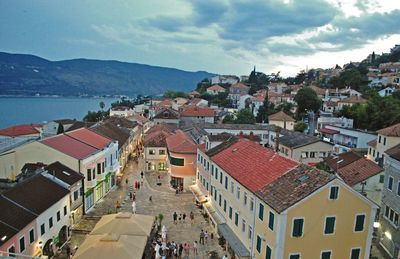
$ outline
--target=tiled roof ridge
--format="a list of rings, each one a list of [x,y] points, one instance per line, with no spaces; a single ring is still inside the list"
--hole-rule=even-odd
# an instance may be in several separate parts
[[[63,133],[63,135],[64,135],[79,142],[91,147],[96,149],[97,150],[102,150],[92,145],[81,140],[71,136],[68,134],[67,135],[68,131],[67,133]],[[96,132],[91,131],[94,133]]]
[[[1,197],[12,203],[18,207],[37,217],[39,216],[38,214],[23,206],[17,202],[6,196],[2,194],[0,196]],[[36,174],[35,176],[33,176],[25,180],[24,181],[24,182],[28,181],[37,176]]]
[[[219,153],[228,148],[237,142],[238,142],[238,138],[236,136],[232,135],[231,136],[231,137],[225,141],[214,147],[206,151],[206,153],[210,158],[215,155]]]

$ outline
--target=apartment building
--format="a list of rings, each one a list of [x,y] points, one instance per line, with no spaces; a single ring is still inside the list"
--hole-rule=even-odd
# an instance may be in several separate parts
[[[385,152],[389,149],[399,144],[400,144],[400,123],[381,129],[377,131],[378,134],[376,138],[368,143],[368,151],[367,158],[376,162],[382,166],[385,162]]]

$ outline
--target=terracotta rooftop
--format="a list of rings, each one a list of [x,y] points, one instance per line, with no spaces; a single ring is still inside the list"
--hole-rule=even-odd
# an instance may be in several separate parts
[[[276,211],[280,213],[289,208],[310,195],[336,178],[334,175],[328,173],[306,165],[302,164],[282,175],[256,192],[256,195],[270,206]]]
[[[102,121],[107,122],[108,122],[117,126],[129,129],[133,129],[134,128],[138,125],[138,123],[134,121],[132,121],[126,118],[118,116],[112,116]]]
[[[114,106],[116,107],[112,107],[111,110],[114,111],[126,111],[131,110],[133,109],[127,106]]]
[[[40,135],[40,131],[33,125],[25,124],[21,125],[16,125],[8,128],[2,129],[0,131],[0,136],[16,137],[20,136],[31,135]]]
[[[174,134],[166,138],[167,146],[167,147],[170,152],[179,153],[183,153],[196,154],[197,152],[197,146],[194,142],[186,133],[181,130],[177,130]]]
[[[167,147],[166,138],[172,135],[172,133],[166,131],[160,130],[162,131],[154,131],[144,137],[144,142],[143,142],[145,147]]]
[[[213,91],[221,91],[225,92],[227,90],[221,86],[217,84],[216,84],[214,85],[213,85],[207,88],[207,92],[208,90]]]
[[[332,135],[340,133],[339,131],[327,128],[323,128],[319,129],[319,132],[328,134]]]
[[[345,166],[339,168],[338,173],[341,178],[350,186],[354,186],[356,184],[361,183],[361,182],[382,172],[382,168],[372,161],[362,157],[362,158],[359,159]]]
[[[301,133],[300,132],[286,131],[284,135],[280,137],[280,144],[287,147],[292,148],[296,148],[307,145],[315,143],[321,141],[319,138]]]
[[[147,134],[149,134],[153,132],[160,131],[164,131],[169,133],[173,133],[177,128],[177,126],[176,124],[172,124],[160,123],[161,124],[157,124],[150,128],[146,133]]]
[[[326,103],[325,101],[325,105],[329,107],[334,107],[338,106],[338,102],[331,101],[327,101]]]
[[[124,128],[121,128],[109,122],[101,122],[91,127],[90,130],[94,131],[96,133],[118,142],[118,147],[119,149],[128,141],[130,137],[130,133],[128,129]]]
[[[173,102],[173,100],[169,99],[165,99],[163,100],[156,105],[158,106],[171,107]]]
[[[188,94],[189,95],[193,95],[194,96],[199,95],[201,94],[197,91],[193,91]]]
[[[353,96],[349,97],[338,102],[345,103],[352,103],[356,104],[357,103],[363,104],[367,103],[367,100],[359,96]]]
[[[307,86],[316,92],[318,96],[319,95],[325,95],[325,89],[319,87],[314,85],[310,85],[312,86]]]
[[[296,120],[282,111],[280,111],[276,113],[269,116],[268,117],[269,120],[276,121],[294,121]]]
[[[238,89],[249,89],[250,87],[244,84],[239,82],[240,83],[236,83],[234,84],[229,88]]]
[[[368,142],[367,141],[367,145],[372,147],[375,148],[376,148],[377,142],[377,141],[378,140],[374,139],[372,140]]]
[[[195,117],[199,116],[208,117],[214,117],[215,115],[215,111],[212,109],[208,107],[198,106],[188,106],[181,111],[180,115],[183,117]]]
[[[400,123],[398,123],[396,124],[383,129],[381,129],[377,131],[379,135],[380,134],[385,136],[396,137],[400,137]]]
[[[167,107],[163,107],[155,114],[154,118],[157,119],[179,119],[179,113],[176,111],[172,109]]]
[[[351,151],[350,152],[342,153],[337,156],[331,156],[324,158],[324,160],[330,168],[336,172],[338,168],[340,168],[339,169],[356,161],[362,158],[363,157],[359,154]]]
[[[196,105],[202,101],[204,99],[198,98],[194,98],[190,101],[189,105]]]
[[[69,135],[68,136],[84,143],[88,145],[92,146],[97,149],[103,149],[107,147],[112,141],[110,138],[103,136],[85,128],[81,128],[81,129],[76,130],[65,133],[65,135]]]
[[[265,148],[254,142],[246,139],[239,139],[226,147],[215,154],[212,153],[211,160],[237,181],[252,192],[254,192],[275,180],[289,170],[298,165],[298,163],[283,157],[279,155],[270,149]]]
[[[397,145],[387,150],[385,153],[391,157],[399,161],[400,161],[400,144],[398,145]]]
[[[13,188],[8,190],[3,193],[3,196],[17,203],[21,206],[38,215],[39,215],[48,209],[64,197],[69,195],[69,190],[60,186],[56,183],[39,174],[29,178],[18,184]]]
[[[82,128],[88,128],[94,125],[96,123],[92,122],[86,122],[80,121],[76,121],[64,132],[67,132]]]

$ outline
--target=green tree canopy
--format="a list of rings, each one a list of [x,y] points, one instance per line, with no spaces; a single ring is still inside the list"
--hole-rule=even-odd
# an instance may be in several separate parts
[[[301,121],[297,122],[294,126],[294,130],[299,132],[303,132],[307,129],[308,125],[303,121]]]
[[[318,111],[321,106],[322,102],[318,97],[315,91],[309,87],[305,87],[305,88],[300,89],[297,93],[294,99],[297,103],[298,107],[296,116],[298,120],[302,118],[306,112],[307,110],[316,112],[317,111]]]
[[[250,109],[242,109],[237,113],[237,117],[235,121],[236,124],[254,124],[256,121],[254,116]]]

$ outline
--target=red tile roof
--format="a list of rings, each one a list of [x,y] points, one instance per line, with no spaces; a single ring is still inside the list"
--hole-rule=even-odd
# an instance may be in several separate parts
[[[366,104],[367,102],[367,100],[359,96],[353,96],[349,97],[338,102],[345,103],[355,103]]]
[[[194,96],[199,95],[201,94],[197,91],[193,91],[188,94],[189,95],[193,95]]]
[[[245,85],[245,84],[239,82],[239,83],[234,84],[229,88],[244,89],[249,89],[250,87]]]
[[[368,146],[372,146],[370,147],[376,148],[377,142],[377,140],[375,139],[373,140],[372,140],[368,142],[367,143]]]
[[[252,192],[254,192],[275,180],[291,169],[297,166],[297,162],[290,160],[279,155],[270,149],[265,148],[254,142],[245,139],[241,139],[211,157],[211,160],[214,162],[237,181]]]
[[[208,90],[213,91],[226,91],[224,90],[226,89],[221,86],[217,84],[213,85],[208,88],[207,87],[207,92]]]
[[[361,182],[382,172],[382,168],[370,160],[363,158],[357,160],[352,163],[341,168],[339,168],[338,173],[339,175],[348,185],[353,186],[356,184],[361,183]]]
[[[359,154],[352,151],[350,151],[348,152],[339,154],[338,156],[331,156],[324,158],[324,160],[331,169],[336,172],[337,170],[350,164],[362,158],[363,157]]]
[[[195,117],[199,116],[208,117],[214,117],[215,115],[215,111],[212,109],[208,107],[196,106],[189,106],[185,108],[181,111],[180,115],[183,117]]]
[[[149,134],[153,132],[160,131],[164,131],[169,133],[173,133],[176,129],[177,128],[176,124],[172,124],[160,123],[161,124],[157,124],[150,128],[147,132],[147,134]]]
[[[268,117],[269,120],[276,121],[294,121],[296,120],[282,111],[280,111],[276,113],[269,116]]]
[[[165,131],[161,130],[163,131],[156,131],[149,133],[151,134],[146,135],[143,142],[145,147],[167,147],[166,138],[172,135],[172,133]]]
[[[395,159],[400,161],[400,144],[398,145],[397,145],[391,148],[384,152],[387,154],[391,157]]]
[[[322,133],[324,133],[332,135],[340,133],[339,131],[331,129],[326,128],[322,128],[318,130]]]
[[[378,130],[377,132],[382,135],[387,136],[396,137],[400,137],[400,123],[398,123],[396,124],[391,126],[383,129]]]
[[[24,124],[22,125],[18,125],[7,128],[0,130],[0,136],[4,136],[13,137],[29,135],[35,135],[35,134],[39,135],[41,133],[40,132],[35,126],[35,125]]]
[[[81,128],[70,132],[65,133],[65,134],[86,144],[92,146],[97,149],[103,149],[109,145],[112,141],[112,140],[108,138],[85,128]]]
[[[75,158],[78,159],[83,159],[99,151],[95,148],[82,142],[68,136],[69,135],[62,134],[56,136],[44,139],[39,142],[43,144],[59,151],[65,154]]]
[[[194,142],[186,133],[181,130],[177,130],[174,135],[167,137],[166,141],[168,150],[175,153],[183,153],[196,154],[197,152],[197,146]]]
[[[194,98],[190,101],[189,105],[195,105],[202,101],[204,99],[198,98]]]

